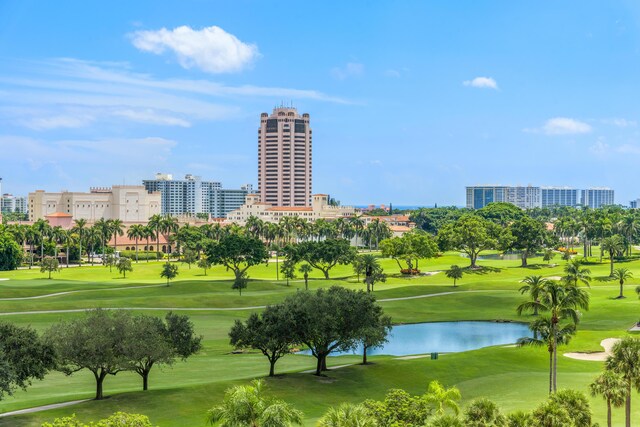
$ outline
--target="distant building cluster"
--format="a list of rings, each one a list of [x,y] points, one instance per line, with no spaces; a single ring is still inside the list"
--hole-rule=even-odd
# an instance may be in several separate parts
[[[157,173],[154,180],[143,180],[143,184],[147,191],[161,193],[161,213],[165,215],[187,215],[206,214],[214,218],[222,218],[229,212],[242,206],[247,195],[253,192],[252,186],[247,184],[238,189],[223,189],[221,183],[216,181],[203,181],[200,176],[196,176],[189,174],[182,179],[174,179],[171,174]]]
[[[584,206],[595,208],[614,204],[614,190],[607,188],[598,188],[578,189],[567,187],[512,186],[490,185],[466,186],[466,207],[473,209],[479,209],[493,202],[504,202],[513,204],[523,209],[527,209],[557,206],[566,206],[575,207]]]
[[[11,194],[6,193],[1,196],[0,201],[0,213],[17,213],[26,214],[28,209],[27,206],[27,201],[26,197],[18,197]]]

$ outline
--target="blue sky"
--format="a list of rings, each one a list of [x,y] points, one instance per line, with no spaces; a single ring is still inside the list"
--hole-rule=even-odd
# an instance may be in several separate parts
[[[636,176],[640,155],[640,5],[632,1],[551,1],[529,2],[483,1],[356,1],[352,2],[192,1],[0,1],[0,172],[6,193],[23,194],[35,190],[85,190],[91,186],[138,183],[158,172],[201,175],[231,188],[256,181],[258,115],[285,101],[310,114],[314,137],[314,192],[330,193],[345,204],[373,203],[463,205],[465,185],[492,183],[613,187],[619,204],[640,197]]]

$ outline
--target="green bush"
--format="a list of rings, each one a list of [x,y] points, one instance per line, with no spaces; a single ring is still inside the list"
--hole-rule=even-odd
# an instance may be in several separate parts
[[[156,260],[157,255],[155,251],[138,251],[138,260],[142,261],[147,259],[152,260]],[[136,254],[135,250],[131,251],[131,250],[127,251],[120,251],[120,257],[126,257],[134,261],[136,260]],[[163,254],[161,252],[161,258],[163,258]]]

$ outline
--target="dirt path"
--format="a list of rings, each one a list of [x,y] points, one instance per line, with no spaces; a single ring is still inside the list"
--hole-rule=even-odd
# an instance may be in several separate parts
[[[40,406],[13,411],[10,412],[0,413],[0,418],[5,417],[11,416],[31,413],[60,408],[69,406],[74,405],[85,402],[91,399],[85,399],[83,400],[78,400],[60,403]]]
[[[159,285],[150,285],[127,287],[112,288],[96,289],[91,289],[59,292],[28,297],[0,298],[0,301],[27,300],[47,298],[65,295],[85,292],[108,291],[124,290],[133,289],[147,288],[158,287],[166,287],[166,284],[161,284]]]

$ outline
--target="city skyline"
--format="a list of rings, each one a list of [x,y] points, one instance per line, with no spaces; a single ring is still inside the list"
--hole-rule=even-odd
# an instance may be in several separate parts
[[[0,150],[12,157],[2,168],[5,191],[20,196],[39,188],[73,191],[115,183],[137,184],[161,169],[207,176],[234,189],[247,182],[256,186],[255,125],[260,113],[284,102],[312,115],[314,123],[314,191],[325,192],[347,204],[464,205],[461,189],[473,182],[535,182],[544,186],[615,187],[617,203],[626,204],[640,196],[629,174],[640,158],[636,75],[639,64],[640,6],[630,2],[577,2],[498,5],[487,1],[458,4],[375,4],[299,5],[281,29],[265,24],[281,17],[269,4],[247,2],[213,5],[196,2],[82,4],[78,2],[51,4],[29,1],[0,3]],[[313,15],[317,21],[331,23],[331,31],[319,31],[304,18]]]

